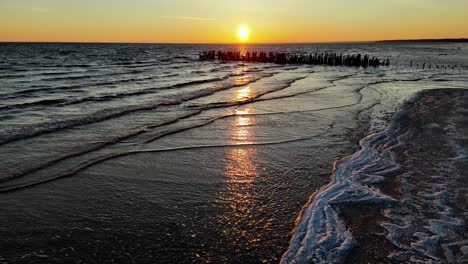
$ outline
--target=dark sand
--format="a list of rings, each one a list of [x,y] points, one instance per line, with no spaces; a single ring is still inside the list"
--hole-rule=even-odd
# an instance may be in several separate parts
[[[422,92],[419,98],[397,120],[404,129],[398,140],[399,144],[391,149],[397,163],[402,165],[401,170],[385,174],[385,183],[376,186],[386,194],[398,200],[398,204],[385,207],[380,206],[358,205],[349,206],[341,210],[348,228],[352,231],[354,238],[358,241],[358,245],[347,259],[346,263],[404,263],[422,261],[429,261],[453,263],[464,263],[468,261],[468,230],[465,224],[468,220],[468,197],[467,193],[468,179],[466,156],[468,145],[468,91],[449,89],[447,90],[434,90]],[[389,231],[381,226],[389,223],[399,225],[401,233],[396,234],[393,241],[388,240]],[[432,240],[421,247],[421,234],[427,234]],[[441,224],[440,230],[429,225],[436,222]],[[390,219],[387,210],[394,211]],[[454,219],[458,220],[462,223],[454,224]],[[401,220],[406,218],[408,222]]]

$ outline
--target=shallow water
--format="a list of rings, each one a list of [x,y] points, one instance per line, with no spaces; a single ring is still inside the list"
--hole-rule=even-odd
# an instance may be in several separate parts
[[[467,44],[404,44],[257,45],[247,46],[79,44],[0,44],[0,196],[0,233],[2,237],[0,259],[13,262],[109,262],[113,260],[123,262],[241,262],[246,263],[277,262],[288,247],[296,219],[313,192],[328,183],[333,162],[357,150],[357,140],[365,134],[382,130],[399,105],[422,89],[441,88],[467,88],[468,48]],[[359,52],[391,59],[392,67],[375,69],[290,65],[199,62],[197,56],[200,50],[219,48],[300,52],[333,51],[347,53]],[[409,67],[410,62],[455,65],[455,69],[419,69]]]

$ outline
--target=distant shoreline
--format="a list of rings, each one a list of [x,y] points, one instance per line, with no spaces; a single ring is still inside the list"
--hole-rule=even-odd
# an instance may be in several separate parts
[[[447,38],[445,39],[416,39],[396,40],[383,40],[377,41],[375,42],[382,43],[468,43],[468,38]]]

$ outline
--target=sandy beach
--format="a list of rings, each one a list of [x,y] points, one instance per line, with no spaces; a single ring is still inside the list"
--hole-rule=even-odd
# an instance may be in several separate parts
[[[284,263],[344,262],[349,263],[414,263],[421,262],[452,263],[463,263],[468,260],[467,250],[467,200],[466,191],[468,187],[466,169],[468,148],[466,134],[468,130],[467,113],[468,94],[467,90],[447,89],[421,91],[397,113],[386,130],[361,140],[361,150],[355,154],[336,163],[332,177],[333,181],[316,194],[305,211],[289,250],[283,259]],[[336,222],[331,226],[317,225],[317,216],[334,217]]]

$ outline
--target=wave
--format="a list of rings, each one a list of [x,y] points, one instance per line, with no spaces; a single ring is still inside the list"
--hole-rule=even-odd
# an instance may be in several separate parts
[[[12,109],[23,108],[33,107],[40,106],[49,106],[67,102],[67,100],[63,99],[44,99],[42,100],[41,100],[30,102],[23,103],[11,105],[2,106],[0,107],[0,111],[8,110]]]
[[[267,98],[263,99],[262,96],[280,91],[290,87],[294,83],[301,80],[306,78],[306,76],[301,76],[303,77],[293,78],[272,84],[269,86],[270,88],[269,90],[258,93],[253,97],[241,100],[231,101],[215,102],[202,105],[195,104],[188,107],[194,108],[198,108],[206,110],[216,108],[222,108],[232,106],[239,106],[245,104],[261,101],[276,99],[280,98]],[[285,97],[280,97],[283,98]]]
[[[243,74],[229,74],[224,76],[183,82],[164,87],[152,87],[131,92],[123,92],[119,93],[73,99],[63,100],[57,100],[54,104],[53,102],[46,104],[50,106],[53,105],[60,106],[73,105],[88,102],[104,102],[110,100],[119,98],[149,94],[164,90],[175,89],[183,87],[227,80],[231,77],[245,76],[247,74],[241,73]],[[32,92],[43,91],[49,91],[59,89],[59,87],[41,87],[37,88],[24,90],[8,94],[4,99],[9,99],[18,98],[13,95],[21,95],[26,94],[30,97]],[[156,76],[148,76],[150,77],[128,79],[112,82],[114,81],[97,83],[96,85],[107,85],[150,80],[156,78]],[[36,103],[26,103],[14,104],[3,107],[0,107],[0,110],[7,110],[17,108],[22,108],[41,105],[40,100]],[[246,81],[235,84],[221,84],[224,86],[228,85],[234,87],[246,84]],[[260,79],[260,77],[255,77],[255,76],[247,80],[247,83]],[[271,73],[263,73],[258,76],[267,77],[271,76]],[[178,76],[178,74],[171,74],[172,77]],[[73,86],[67,86],[68,91]],[[77,85],[76,88],[82,87],[81,85]]]
[[[166,125],[178,122],[183,119],[199,114],[206,109],[197,109],[191,112],[187,115],[182,116],[170,121],[155,125],[148,125],[138,129],[126,133],[122,136],[115,137],[99,144],[93,144],[90,149],[89,147],[82,151],[76,153],[72,153],[58,159],[47,162],[39,166],[8,177],[3,179],[1,182],[9,182],[1,188],[11,190],[12,184],[8,181],[13,180],[15,183],[19,179],[34,172],[56,164],[67,159],[79,156],[99,149],[105,146],[116,143],[120,141],[148,131],[147,129]],[[162,137],[198,127],[204,126],[217,120],[235,116],[235,114],[229,114],[220,116],[207,120],[202,120],[193,124],[189,124],[188,126],[176,127],[173,129],[165,129],[153,135],[148,135],[143,143],[149,143]],[[296,141],[300,139],[294,139],[280,142],[263,142],[266,144],[272,144],[290,142]],[[30,182],[31,180],[28,175],[28,178],[20,182]],[[219,147],[217,146],[198,146],[203,148],[208,147]],[[163,151],[170,151],[169,149]],[[16,187],[17,184],[13,183]]]
[[[192,60],[196,60],[198,61],[195,57],[191,56],[179,55],[177,55],[171,58],[176,59],[181,59]]]
[[[149,94],[164,90],[180,88],[195,85],[205,84],[208,83],[222,81],[227,79],[232,76],[228,75],[228,76],[197,80],[190,81],[181,83],[175,84],[171,86],[150,88],[140,90],[132,92],[125,92],[107,95],[102,96],[90,97],[83,98],[79,99],[71,100],[61,104],[62,105],[68,105],[77,104],[85,102],[100,102],[107,101],[113,99],[134,96]],[[229,84],[221,84],[227,87],[232,88],[242,84],[233,84],[227,83]],[[258,80],[254,78],[249,82]],[[246,83],[242,83],[243,86]]]
[[[213,94],[217,92],[248,84],[257,81],[262,78],[259,75],[244,79],[240,82],[233,83],[229,82],[220,84],[216,86],[199,90],[194,92],[181,94],[177,97],[162,97],[159,101],[142,105],[136,105],[124,108],[110,109],[105,109],[94,113],[90,115],[83,116],[76,118],[54,121],[31,125],[26,125],[19,128],[13,127],[0,129],[0,145],[13,141],[35,136],[60,130],[99,122],[138,111],[151,110],[161,106],[176,105],[195,99]],[[153,92],[154,88],[150,90],[133,92],[134,93],[125,93],[114,95],[110,95],[102,97],[78,99],[59,104],[64,105],[77,104],[86,101],[91,101],[108,100],[112,98],[139,94]],[[197,80],[176,84],[165,89],[180,88],[186,86],[207,83],[227,79],[229,78],[226,76],[219,78],[214,78],[202,80]],[[261,76],[272,76],[265,74]],[[155,88],[158,89],[163,89],[165,88]]]
[[[420,197],[422,185],[430,192],[436,186],[448,194],[451,184],[447,178],[440,184],[440,179],[426,184],[421,184],[417,177],[427,178],[426,174],[422,174],[414,164],[417,160],[409,153],[418,146],[410,146],[414,136],[420,131],[420,122],[429,124],[434,116],[432,109],[434,102],[443,102],[447,105],[454,104],[452,98],[460,98],[464,96],[450,94],[454,89],[450,91],[442,90],[422,91],[403,105],[400,112],[396,113],[387,128],[382,132],[370,135],[360,141],[361,149],[356,153],[335,163],[331,182],[313,195],[301,214],[288,249],[283,256],[281,263],[341,263],[348,259],[353,249],[360,243],[361,247],[370,241],[357,241],[347,223],[344,210],[352,206],[368,207],[372,205],[382,209],[387,208],[383,211],[386,221],[380,223],[380,228],[386,230],[386,240],[396,248],[384,253],[384,247],[379,247],[385,260],[397,263],[411,262],[428,263],[447,261],[451,263],[457,262],[450,246],[462,247],[467,241],[454,231],[460,228],[463,221],[455,217],[453,210],[442,198],[445,194],[439,193],[430,199]],[[402,197],[394,197],[388,189],[389,181],[393,181],[400,178]],[[451,157],[440,165],[436,165],[433,174],[438,175],[441,167],[450,167]],[[415,186],[410,185],[405,177],[413,178],[417,182]],[[415,241],[407,246],[403,241],[412,236]],[[456,179],[457,173],[449,169],[446,174]],[[371,222],[364,218],[360,218],[360,225],[367,225]],[[440,94],[444,94],[446,101],[436,97]],[[447,118],[443,117],[441,122],[447,122]],[[439,248],[445,252],[441,257]],[[466,90],[462,92],[467,97]],[[409,160],[404,163],[403,158]],[[453,138],[452,134],[447,138]]]
[[[220,66],[222,67],[218,67],[210,70],[210,72],[217,72],[231,69],[233,67],[231,66]]]
[[[72,72],[68,71],[64,71],[44,72],[31,72],[31,70],[30,69],[28,74],[12,74],[0,75],[0,79],[5,78],[23,78],[27,77],[44,76],[48,76],[65,75],[73,73],[83,73],[89,71]]]
[[[164,64],[158,63],[149,63],[147,64],[138,64],[134,65],[136,64],[124,65],[123,67],[125,68],[132,69],[145,68],[149,68],[157,66],[160,66]]]
[[[192,111],[182,115],[166,120],[162,120],[156,124],[152,124],[146,125],[118,135],[115,135],[104,141],[99,141],[98,143],[88,146],[84,146],[80,149],[58,158],[44,162],[30,169],[22,170],[24,171],[19,170],[16,174],[6,177],[0,178],[0,182],[6,182],[10,180],[15,179],[16,180],[34,172],[51,166],[65,160],[87,154],[91,152],[96,151],[105,147],[138,135],[147,131],[147,129],[153,129],[155,128],[169,125],[199,114],[202,112],[200,111]]]
[[[77,80],[95,78],[105,77],[123,75],[127,75],[143,73],[145,71],[139,70],[131,70],[133,71],[121,72],[116,72],[101,74],[93,74],[79,75],[65,76],[49,78],[44,78],[40,80],[42,81],[60,81]],[[63,74],[52,74],[55,75],[65,75]],[[42,74],[37,74],[40,75]]]
[[[37,179],[29,179],[25,182],[13,184],[10,181],[16,179],[10,179],[4,182],[0,187],[0,193],[6,193],[33,187],[54,181],[60,179],[73,176],[97,164],[113,159],[141,153],[157,153],[203,149],[212,148],[230,148],[234,147],[238,148],[255,146],[272,145],[282,144],[302,141],[310,139],[318,135],[314,135],[314,136],[295,138],[278,141],[261,142],[237,144],[213,145],[202,145],[194,146],[159,149],[133,150],[115,153],[109,153],[94,159],[83,162],[76,168],[72,169],[67,169],[67,173],[58,175],[49,175],[45,178],[41,177]],[[183,131],[191,128],[181,129]],[[174,133],[172,130],[167,133]],[[200,126],[199,124],[194,127]]]
[[[4,79],[17,78],[21,78],[28,77],[28,75],[24,74],[6,74],[4,75],[0,75],[0,79]]]
[[[102,86],[117,85],[127,83],[146,81],[162,78],[177,77],[180,73],[167,73],[169,74],[143,77],[121,79],[110,81],[97,82],[90,84],[86,83],[82,84],[59,86],[34,85],[32,89],[27,89],[13,92],[6,94],[2,94],[3,99],[15,99],[19,97],[33,97],[34,93],[45,92],[52,94],[56,92],[61,93],[66,90],[67,91],[84,88],[91,86],[97,87]],[[156,90],[161,90],[178,88],[191,85],[207,83],[212,82],[225,80],[231,77],[247,75],[244,73],[236,74],[232,73],[221,77],[213,77],[205,79],[195,80],[179,83],[165,87],[164,86],[145,89],[133,92],[137,95],[154,92]],[[132,91],[127,93],[123,93],[117,97],[128,95],[132,95]],[[106,95],[110,98],[113,98],[113,95]],[[72,100],[72,105],[75,100]],[[81,100],[85,101],[83,97]],[[101,101],[99,98],[97,101]]]
[[[118,66],[125,65],[132,65],[149,64],[154,64],[154,62],[142,61],[134,61],[130,59],[120,59],[124,61],[125,62],[114,63],[114,65],[120,65]]]
[[[41,92],[48,92],[50,95],[56,91],[62,93],[64,90],[69,91],[74,89],[78,89],[87,87],[92,86],[103,86],[116,85],[126,83],[146,81],[161,78],[161,76],[147,76],[149,77],[131,78],[123,79],[112,81],[99,82],[92,84],[82,84],[62,86],[58,86],[52,87],[44,85],[31,86],[33,89],[27,89],[6,94],[3,95],[5,99],[14,99],[20,97],[31,97],[34,93]],[[159,87],[146,89],[146,91],[152,91],[156,90],[176,88],[181,87],[188,85],[198,84],[206,82],[210,82],[222,80],[226,79],[231,76],[228,76],[224,78],[212,78],[208,79],[185,82],[166,87]],[[134,91],[135,95],[142,94],[146,93],[145,90]],[[179,74],[174,73],[162,77],[177,77]],[[122,95],[132,95],[132,91],[128,93],[122,93]],[[92,76],[80,76],[79,79],[84,78],[88,78]],[[112,98],[112,95],[109,95],[109,98]],[[67,79],[67,76],[62,79]],[[72,99],[71,102],[75,102]]]
[[[6,191],[13,191],[12,186],[18,186],[15,183],[11,184],[10,181],[17,181],[38,171],[53,166],[57,166],[60,162],[85,155],[92,152],[97,151],[105,147],[147,132],[151,129],[167,126],[200,114],[205,110],[198,109],[176,117],[175,118],[159,122],[160,123],[146,125],[124,133],[111,137],[104,141],[98,141],[98,143],[92,144],[71,152],[66,155],[47,161],[35,165],[34,167],[23,170],[17,170],[15,174],[10,175],[7,177],[0,178],[1,190]],[[142,143],[147,144],[163,137],[200,127],[205,126],[219,120],[227,118],[232,118],[238,116],[254,116],[273,115],[288,114],[319,111],[324,109],[314,109],[314,110],[282,112],[256,113],[248,114],[231,113],[231,114],[222,115],[206,120],[201,120],[192,124],[190,123],[186,126],[171,128],[163,130],[155,134],[146,136]],[[280,141],[259,143],[260,145],[267,144],[281,144],[309,139],[312,137],[307,137],[305,138],[297,138]],[[194,146],[197,148],[212,148],[233,146],[235,145],[206,145],[202,146]],[[243,143],[234,146],[250,146],[253,144],[246,143]],[[178,148],[174,149],[166,149],[163,151],[168,151],[185,149],[187,148]],[[23,182],[36,182],[28,178],[23,180]],[[22,183],[21,186],[29,186],[29,185]],[[317,135],[314,135],[314,137],[320,136],[321,134]],[[329,126],[333,128],[333,123]],[[323,132],[324,134],[328,132]]]
[[[69,64],[67,65],[57,65],[54,67],[74,68],[90,68],[94,66],[95,65],[89,64]]]

